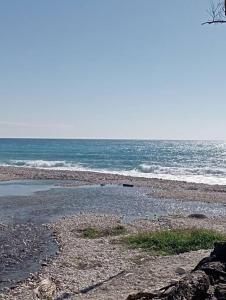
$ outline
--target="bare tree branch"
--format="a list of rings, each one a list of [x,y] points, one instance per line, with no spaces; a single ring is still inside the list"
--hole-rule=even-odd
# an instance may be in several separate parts
[[[211,1],[210,7],[207,11],[208,14],[210,18],[209,20],[203,23],[202,24],[202,25],[209,24],[219,24],[226,23],[226,0],[218,0],[218,2],[217,2],[214,0]]]
[[[215,24],[221,24],[219,23],[223,24],[221,23],[226,23],[226,19],[224,22],[224,20],[220,20],[218,21],[208,21],[201,24],[201,25],[210,24],[208,25]]]

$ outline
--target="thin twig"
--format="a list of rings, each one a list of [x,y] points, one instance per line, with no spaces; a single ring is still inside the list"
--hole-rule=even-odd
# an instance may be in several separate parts
[[[220,20],[216,21],[208,21],[201,24],[202,25],[210,24],[208,25],[213,24],[217,24],[222,23],[220,24],[225,23],[226,23],[226,19],[225,21],[223,20]]]
[[[109,278],[95,284],[89,286],[78,291],[80,292],[77,293],[85,294],[96,288],[113,279],[116,278],[125,273],[125,271],[122,271],[120,272],[115,275],[109,277]]]

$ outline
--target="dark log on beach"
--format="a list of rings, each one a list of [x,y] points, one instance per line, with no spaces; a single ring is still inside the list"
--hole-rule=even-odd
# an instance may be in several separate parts
[[[206,215],[202,214],[195,213],[193,214],[188,215],[188,218],[201,219],[205,219],[208,217]]]
[[[166,287],[162,289],[155,293],[151,293],[147,292],[130,295],[126,300],[147,300],[149,299],[158,300],[221,300],[226,299],[226,243],[216,243],[213,252],[207,257],[200,261],[193,271],[184,277],[176,283]]]
[[[79,290],[78,294],[86,294],[94,289],[96,289],[96,288],[101,286],[105,283],[122,275],[126,272],[123,270],[116,274],[104,280],[91,285],[80,290]]]

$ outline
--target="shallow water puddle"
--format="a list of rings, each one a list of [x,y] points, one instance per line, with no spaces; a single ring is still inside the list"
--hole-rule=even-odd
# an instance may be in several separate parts
[[[25,222],[46,223],[50,222],[62,217],[80,213],[102,213],[119,215],[123,217],[124,222],[130,222],[136,219],[145,218],[152,218],[156,216],[164,216],[176,214],[187,215],[193,213],[201,213],[211,217],[217,216],[226,217],[226,205],[219,203],[211,203],[188,201],[180,201],[172,199],[157,199],[147,196],[151,189],[125,187],[112,185],[100,186],[99,185],[93,186],[67,187],[58,186],[64,182],[50,181],[30,181],[10,182],[0,184],[0,220],[7,222],[21,223]]]
[[[31,195],[36,192],[40,191],[44,191],[48,190],[54,186],[54,183],[52,183],[40,180],[15,180],[13,181],[6,181],[0,182],[0,197],[5,196],[27,196]]]

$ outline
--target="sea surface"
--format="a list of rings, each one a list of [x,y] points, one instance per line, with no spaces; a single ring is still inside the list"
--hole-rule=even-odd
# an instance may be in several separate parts
[[[68,170],[90,171],[146,177],[149,178],[157,178],[214,184],[226,184],[226,141],[180,141],[158,140],[85,140],[33,139],[0,139],[0,165],[5,166],[32,167],[49,169]]]

